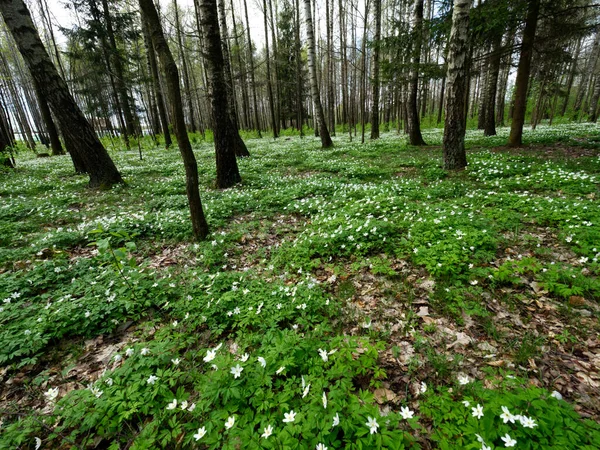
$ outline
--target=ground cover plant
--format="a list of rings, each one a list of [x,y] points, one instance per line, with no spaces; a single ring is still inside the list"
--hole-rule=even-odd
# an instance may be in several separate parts
[[[468,131],[469,167],[457,174],[441,170],[441,130],[423,130],[430,147],[415,149],[393,132],[365,145],[339,136],[333,149],[321,150],[316,138],[246,139],[252,157],[239,161],[243,184],[230,189],[216,191],[212,144],[193,138],[201,176],[201,192],[212,234],[207,241],[193,242],[188,218],[183,169],[176,150],[157,149],[145,141],[142,156],[114,148],[111,152],[127,183],[107,191],[88,191],[85,177],[74,175],[67,156],[41,160],[19,155],[17,169],[0,173],[0,448],[146,448],[489,449],[600,448],[600,280],[600,207],[600,153],[597,126],[569,124],[526,131],[524,150],[503,149],[508,129],[486,138],[478,131]]]

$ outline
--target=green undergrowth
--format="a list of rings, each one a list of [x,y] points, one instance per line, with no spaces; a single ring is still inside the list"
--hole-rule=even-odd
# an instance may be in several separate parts
[[[142,161],[136,151],[112,151],[127,184],[102,192],[87,191],[85,177],[74,175],[67,157],[32,159],[19,155],[17,169],[0,175],[0,364],[9,376],[25,373],[31,376],[22,394],[37,411],[14,398],[3,404],[0,448],[35,448],[37,437],[45,448],[316,448],[430,448],[503,448],[506,435],[518,442],[517,448],[599,448],[598,424],[581,419],[567,402],[506,372],[489,371],[488,379],[496,389],[484,389],[481,381],[458,384],[452,367],[439,362],[438,376],[427,381],[418,395],[407,391],[401,403],[381,409],[373,397],[387,377],[379,357],[389,347],[385,334],[369,328],[368,316],[360,332],[349,335],[344,323],[346,301],[355,287],[342,279],[337,290],[330,287],[330,272],[345,277],[364,270],[395,283],[404,283],[394,264],[400,260],[435,281],[430,304],[436,312],[461,323],[466,315],[477,319],[491,335],[495,331],[484,299],[504,288],[525,291],[533,284],[566,307],[574,295],[596,303],[600,297],[600,209],[596,206],[600,181],[600,156],[591,153],[572,158],[556,153],[549,159],[541,149],[558,144],[582,149],[600,135],[596,126],[564,125],[524,133],[529,150],[505,153],[492,148],[505,143],[508,129],[489,139],[472,130],[467,135],[469,167],[459,174],[441,170],[441,130],[424,130],[425,140],[434,147],[418,149],[407,146],[403,138],[390,133],[378,141],[363,144],[338,135],[334,149],[321,150],[315,137],[247,140],[252,157],[238,161],[244,182],[232,189],[214,190],[214,155],[211,143],[194,138],[201,177],[201,195],[213,234],[204,242],[192,243],[186,201],[183,168],[176,149],[156,149],[144,141]],[[78,364],[80,341],[102,336],[117,342],[89,383],[68,378],[69,368]],[[517,345],[515,360],[527,362],[529,349]],[[502,406],[509,409],[514,419],[504,423]],[[472,415],[479,404],[484,416]]]

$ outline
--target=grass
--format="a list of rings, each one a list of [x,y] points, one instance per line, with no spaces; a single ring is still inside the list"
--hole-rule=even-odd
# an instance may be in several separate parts
[[[495,405],[504,395],[525,412],[533,391],[565,426],[565,448],[593,448],[598,426],[580,419],[567,402],[558,403],[548,393],[556,389],[586,417],[600,419],[593,358],[599,358],[598,334],[600,211],[596,205],[600,180],[599,129],[593,125],[569,124],[526,131],[523,151],[496,149],[506,143],[508,128],[487,139],[478,131],[467,132],[469,168],[457,174],[441,170],[441,130],[423,130],[429,148],[408,147],[403,137],[387,132],[381,140],[362,144],[339,134],[334,149],[321,150],[315,137],[247,140],[251,157],[239,161],[243,182],[232,189],[216,191],[213,144],[194,138],[201,179],[201,193],[212,235],[206,242],[191,242],[182,163],[176,150],[155,149],[145,141],[141,161],[136,150],[111,152],[127,183],[104,192],[88,191],[86,178],[74,174],[67,156],[41,160],[20,153],[17,170],[0,173],[0,372],[4,385],[0,392],[0,408],[6,418],[0,429],[0,447],[33,448],[38,437],[46,448],[240,448],[314,448],[319,442],[334,448],[425,448],[433,443],[446,448],[471,448],[476,431],[491,445],[501,445],[500,432],[522,433],[487,424],[471,416],[436,416],[435,397],[461,405],[466,397]],[[538,416],[539,430],[518,438],[532,448],[547,448],[551,419]],[[457,383],[459,373],[474,381],[467,390]],[[365,423],[376,417],[380,428],[372,435]],[[584,352],[587,359],[575,369],[569,361]],[[291,409],[300,415],[296,422],[281,423]],[[407,420],[398,407],[412,408],[418,416]],[[275,427],[273,437],[260,437],[269,424]],[[441,426],[437,434],[426,431],[433,423]],[[243,370],[238,378],[229,370],[239,365]],[[427,384],[427,393],[419,392],[421,381]],[[231,416],[237,425],[223,428]],[[337,413],[342,425],[332,427]]]

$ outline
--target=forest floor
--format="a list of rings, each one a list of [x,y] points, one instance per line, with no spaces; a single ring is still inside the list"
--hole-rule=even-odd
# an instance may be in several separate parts
[[[517,150],[504,147],[508,130],[486,139],[477,131],[467,132],[468,169],[454,174],[441,169],[441,130],[424,130],[428,148],[407,147],[403,137],[387,132],[380,140],[363,144],[338,135],[334,149],[321,150],[315,137],[247,140],[252,157],[239,161],[243,182],[234,188],[216,191],[213,144],[195,140],[204,206],[213,233],[206,242],[192,242],[185,193],[183,167],[176,149],[144,148],[142,161],[136,152],[111,151],[127,183],[107,191],[90,191],[85,177],[74,175],[68,157],[35,159],[22,154],[16,170],[0,173],[0,448],[314,448],[318,444],[336,448],[504,448],[506,433],[518,440],[517,448],[600,448],[600,150],[600,127],[575,124],[540,128],[525,133],[526,146]],[[518,412],[511,421],[502,407]]]

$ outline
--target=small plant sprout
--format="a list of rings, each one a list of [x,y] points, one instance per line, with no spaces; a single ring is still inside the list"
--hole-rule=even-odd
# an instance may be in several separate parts
[[[194,434],[193,437],[195,441],[199,441],[201,439],[205,436],[207,432],[205,427],[202,427],[198,429],[197,433]]]
[[[369,416],[367,422],[366,421],[366,426],[369,428],[370,434],[374,434],[377,433],[379,425],[376,420],[376,419]]]

